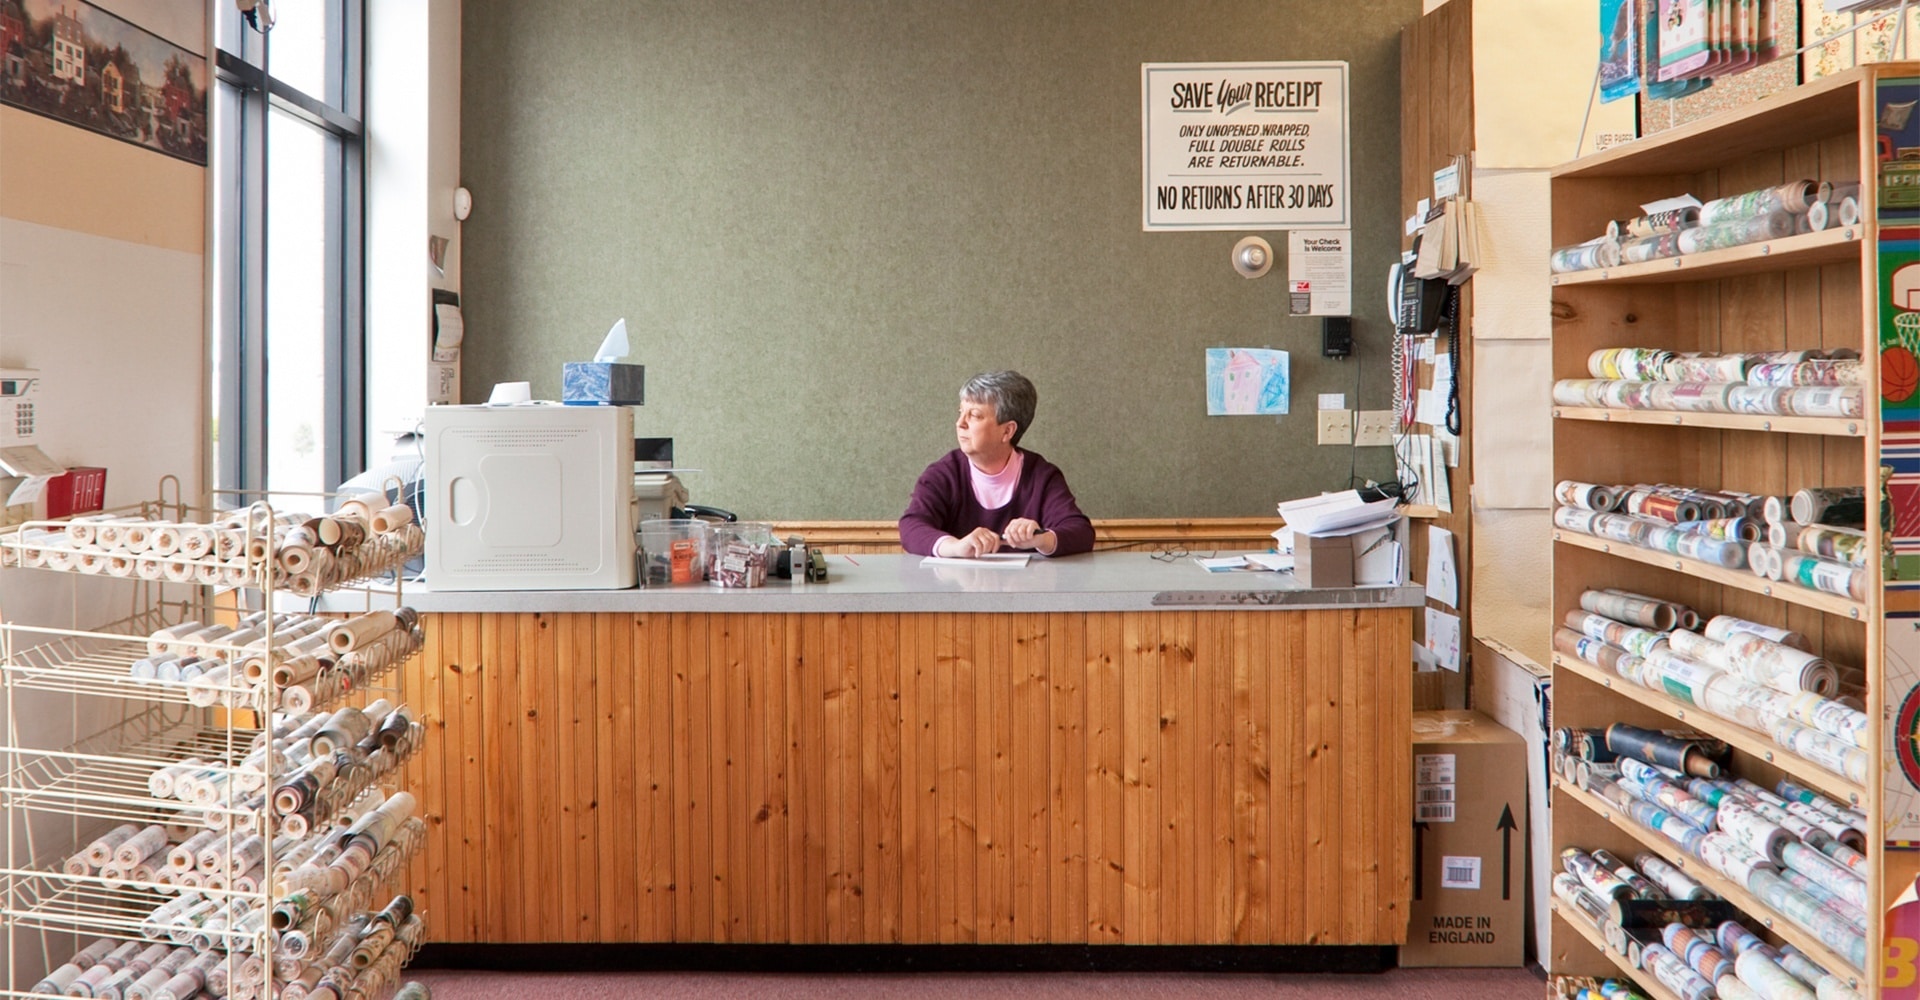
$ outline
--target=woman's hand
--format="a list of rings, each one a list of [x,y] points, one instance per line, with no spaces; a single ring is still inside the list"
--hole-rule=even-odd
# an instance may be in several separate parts
[[[1009,522],[1002,534],[1009,547],[1017,549],[1034,549],[1049,555],[1057,545],[1057,538],[1050,532],[1044,530],[1036,521],[1026,518],[1016,518]]]
[[[949,558],[972,558],[998,551],[1001,546],[1000,535],[988,528],[978,527],[964,536],[945,540],[938,546],[935,554]]]

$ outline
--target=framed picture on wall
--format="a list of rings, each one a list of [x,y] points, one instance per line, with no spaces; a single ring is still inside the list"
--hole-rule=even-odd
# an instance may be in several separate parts
[[[207,161],[207,59],[84,0],[0,0],[0,104],[8,105],[204,166]]]

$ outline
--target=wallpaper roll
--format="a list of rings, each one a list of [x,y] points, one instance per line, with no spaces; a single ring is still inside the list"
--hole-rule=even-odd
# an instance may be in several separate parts
[[[113,860],[123,869],[131,868],[139,864],[155,853],[164,849],[168,843],[165,829],[158,825],[148,825],[134,835],[119,843],[114,849]]]
[[[1737,838],[1776,867],[1784,864],[1784,855],[1788,844],[1794,842],[1792,837],[1783,829],[1757,813],[1734,802],[1722,803],[1715,815],[1715,821],[1719,828]]]
[[[1684,773],[1704,777],[1717,777],[1721,769],[1699,740],[1678,737],[1662,732],[1616,723],[1606,728],[1606,745],[1613,752]]]
[[[1794,495],[1791,507],[1792,519],[1803,524],[1830,524],[1859,527],[1865,521],[1865,492],[1863,487],[1818,487],[1802,489]]]
[[[1619,493],[1611,487],[1565,480],[1557,484],[1554,491],[1555,499],[1561,504],[1595,511],[1612,511],[1618,508],[1620,500]]]
[[[1700,210],[1697,206],[1683,206],[1625,220],[1609,221],[1607,228],[1608,236],[1616,239],[1629,238],[1642,238],[1676,232],[1699,224]]]
[[[413,521],[413,514],[411,508],[404,504],[396,504],[377,511],[369,522],[374,531],[381,534],[387,534],[397,531]]]
[[[103,867],[112,861],[119,846],[140,833],[141,828],[133,824],[123,824],[116,827],[89,844],[82,853],[87,862],[95,868]]]
[[[1702,205],[1699,214],[1700,226],[1710,226],[1731,221],[1744,220],[1781,214],[1804,213],[1818,199],[1819,185],[1813,180],[1796,180],[1782,184],[1709,201]]]
[[[1748,633],[1732,635],[1726,644],[1726,657],[1731,669],[1753,682],[1793,696],[1805,691],[1829,698],[1838,691],[1838,677],[1833,665],[1822,657]]]
[[[1577,245],[1557,248],[1552,251],[1550,257],[1550,270],[1554,273],[1563,273],[1607,267],[1618,266],[1621,261],[1619,243],[1605,238]]]
[[[1618,672],[1619,661],[1627,655],[1624,650],[1611,646],[1602,639],[1593,638],[1575,630],[1562,627],[1555,631],[1553,641],[1554,650],[1610,671]]]
[[[1678,356],[1671,351],[1655,348],[1614,348],[1594,351],[1588,357],[1588,371],[1597,379],[1652,381],[1664,379],[1666,366]]]
[[[1811,648],[1808,639],[1798,632],[1726,615],[1718,615],[1706,622],[1705,633],[1707,637],[1719,642],[1728,642],[1735,633],[1749,633],[1770,641],[1805,651]]]
[[[1671,630],[1675,626],[1678,615],[1673,605],[1648,598],[1620,593],[1589,590],[1581,593],[1580,604],[1585,611],[1642,628],[1663,631]]]
[[[1781,579],[1809,589],[1857,601],[1864,601],[1867,578],[1863,568],[1798,552],[1782,552],[1781,557],[1783,563]]]
[[[1860,418],[1864,410],[1864,392],[1860,386],[1842,386],[1838,387],[1798,387],[1786,390],[1780,399],[1785,413],[1799,416],[1845,418]]]
[[[1716,994],[1711,984],[1662,943],[1655,942],[1647,945],[1642,953],[1641,966],[1650,972],[1682,1000],[1714,1000]]]
[[[337,514],[355,519],[370,524],[376,511],[383,510],[390,505],[384,493],[369,492],[354,495],[342,501],[338,509]]]
[[[1808,526],[1797,534],[1795,547],[1804,552],[1826,559],[1844,562],[1857,567],[1865,565],[1870,554],[1870,542],[1864,530],[1822,524]]]
[[[400,617],[393,611],[377,611],[336,623],[329,635],[329,644],[334,651],[340,653],[352,652],[359,644],[371,642],[400,626]]]
[[[1860,749],[1866,749],[1868,717],[1864,712],[1854,709],[1839,701],[1826,698],[1810,692],[1806,692],[1791,699],[1785,716],[1802,725],[1816,729]]]
[[[1691,254],[1735,247],[1793,235],[1796,223],[1793,214],[1781,211],[1746,217],[1684,231],[1679,234],[1679,243],[1682,253]]]
[[[1679,232],[1669,232],[1638,238],[1633,238],[1621,241],[1618,252],[1622,264],[1633,264],[1675,257],[1682,253]]]
[[[1718,383],[1739,382],[1745,379],[1751,362],[1748,356],[1741,354],[1703,355],[1677,355],[1667,362],[1664,369],[1664,376],[1668,381],[1692,383]]]

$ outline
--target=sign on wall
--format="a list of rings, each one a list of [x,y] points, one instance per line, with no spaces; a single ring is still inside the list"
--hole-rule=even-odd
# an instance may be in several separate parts
[[[1144,230],[1262,230],[1349,227],[1348,65],[1344,62],[1142,64]]]

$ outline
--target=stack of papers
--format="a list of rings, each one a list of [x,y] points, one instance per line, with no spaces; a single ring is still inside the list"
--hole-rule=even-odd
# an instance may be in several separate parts
[[[998,569],[1019,569],[1026,568],[1031,558],[1031,553],[992,553],[969,558],[928,556],[923,558],[920,565],[925,567],[940,566],[956,566]]]
[[[1362,501],[1357,491],[1350,490],[1278,503],[1278,512],[1285,520],[1288,527],[1299,533],[1322,536],[1348,533],[1390,523],[1396,516],[1397,499],[1390,497],[1371,502]]]
[[[1209,572],[1224,572],[1244,570],[1255,571],[1285,571],[1293,569],[1294,557],[1273,552],[1249,553],[1220,557],[1195,557],[1195,562]]]

